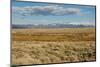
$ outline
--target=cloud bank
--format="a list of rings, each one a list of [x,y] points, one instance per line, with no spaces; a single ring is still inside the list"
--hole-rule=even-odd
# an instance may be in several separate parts
[[[18,7],[12,7],[12,11],[17,14],[19,14],[24,16],[31,15],[29,16],[36,15],[52,15],[57,16],[70,15],[77,15],[81,14],[81,10],[78,8],[67,8],[57,5],[52,5],[54,6],[49,5],[47,6],[32,6]]]

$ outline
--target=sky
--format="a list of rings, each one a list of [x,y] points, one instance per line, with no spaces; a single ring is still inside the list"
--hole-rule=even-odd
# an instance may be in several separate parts
[[[51,3],[35,2],[22,2],[13,0],[12,5],[12,24],[53,24],[57,23],[62,24],[80,24],[91,25],[95,25],[95,6],[78,5],[72,4],[57,4]]]

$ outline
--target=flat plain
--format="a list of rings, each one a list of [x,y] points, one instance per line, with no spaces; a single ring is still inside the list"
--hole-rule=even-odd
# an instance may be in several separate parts
[[[43,64],[56,63],[73,62],[80,62],[91,61],[95,61],[96,59],[96,45],[95,41],[96,39],[95,34],[96,36],[95,32],[95,28],[49,28],[51,29],[47,28],[49,29],[12,29],[12,64],[15,65],[20,65],[37,64]]]

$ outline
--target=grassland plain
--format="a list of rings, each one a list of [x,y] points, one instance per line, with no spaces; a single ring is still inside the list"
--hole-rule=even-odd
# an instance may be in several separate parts
[[[95,36],[95,28],[63,28],[53,29],[49,28],[51,29],[12,29],[12,64],[15,65],[19,65],[36,64],[42,64],[55,63],[72,62],[77,62],[81,61],[79,62],[88,61],[95,61],[96,59],[96,49],[95,45],[96,47],[95,41],[96,37]]]

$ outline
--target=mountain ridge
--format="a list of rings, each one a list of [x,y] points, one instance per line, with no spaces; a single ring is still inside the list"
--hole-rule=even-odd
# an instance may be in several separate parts
[[[38,25],[34,24],[12,24],[12,28],[16,28],[14,29],[19,28],[83,28],[88,27],[86,28],[96,27],[93,25],[89,25],[77,24],[36,24]]]

